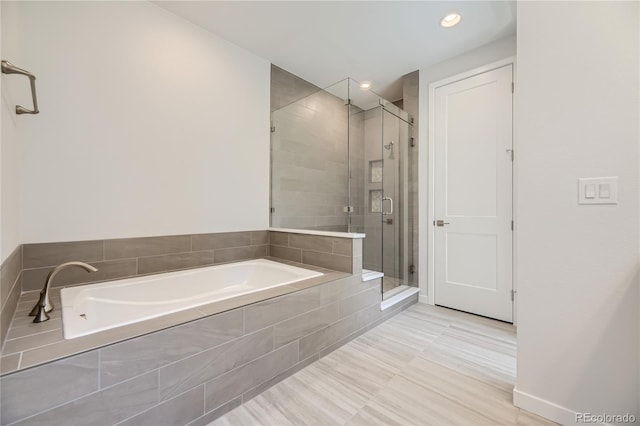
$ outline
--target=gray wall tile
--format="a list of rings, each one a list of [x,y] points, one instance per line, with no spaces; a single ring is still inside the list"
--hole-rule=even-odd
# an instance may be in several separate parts
[[[303,98],[321,89],[320,88],[272,64],[271,67],[271,111],[277,110],[284,106]]]
[[[22,253],[21,246],[18,246],[9,256],[2,265],[0,269],[0,308],[4,307],[5,303],[9,296],[13,287],[17,280],[22,269]]]
[[[88,353],[68,358],[44,365],[5,376],[0,378],[1,394],[1,424],[5,425],[54,407],[71,399],[78,398],[91,392],[98,390],[98,354],[96,350]]]
[[[321,286],[321,303],[324,304],[331,303],[342,299],[354,294],[367,290],[370,286],[370,282],[363,282],[360,276],[352,276],[333,281]]]
[[[42,346],[59,341],[63,339],[62,330],[60,329],[50,331],[32,335],[34,334],[14,339],[8,340],[4,343],[3,353],[6,354],[14,353],[40,346]]]
[[[138,274],[148,274],[168,271],[209,265],[213,265],[213,251],[198,251],[193,252],[165,255],[138,258]]]
[[[356,294],[340,301],[340,317],[342,318],[349,315],[366,308],[380,303],[382,299],[380,288],[372,288],[366,291]]]
[[[176,397],[162,403],[142,413],[124,421],[117,426],[173,426],[184,425],[204,415],[204,384],[190,390]]]
[[[128,378],[179,360],[219,345],[243,335],[243,316],[242,309],[237,309],[137,338],[100,349],[101,361],[101,382],[103,387],[128,379]]]
[[[316,354],[299,362],[292,367],[259,385],[245,392],[242,396],[243,403],[245,403],[283,380],[301,370],[319,359],[319,356]]]
[[[242,397],[240,396],[215,409],[210,411],[201,417],[191,422],[186,426],[207,426],[216,419],[224,415],[234,409],[238,407],[242,404]]]
[[[332,253],[333,247],[333,238],[329,237],[321,236],[300,234],[296,234],[292,233],[289,237],[289,246],[304,249],[311,250],[319,252]]]
[[[289,242],[289,233],[281,232],[270,231],[270,244],[275,245],[283,246],[287,246],[289,245],[288,240]]]
[[[295,365],[298,361],[298,342],[293,342],[247,364],[233,370],[221,376],[205,383],[205,407],[207,411],[214,409],[231,400],[245,392],[285,371]]]
[[[99,262],[90,262],[94,267],[99,268],[97,272],[89,273],[80,268],[67,268],[60,272],[51,283],[51,287],[58,287],[76,284],[112,280],[127,277],[135,276],[137,272],[136,259],[127,259]],[[34,269],[25,269],[23,272],[23,291],[41,290],[45,284],[48,273],[51,271],[51,267]]]
[[[320,306],[320,290],[317,286],[308,289],[295,292],[282,296],[267,300],[245,307],[245,331],[249,332],[260,329],[303,313]]]
[[[191,388],[221,375],[239,366],[255,359],[273,350],[273,329],[268,328],[246,336],[166,366],[160,369],[160,396],[162,401],[175,396]]]
[[[105,260],[130,258],[134,257],[178,253],[191,251],[191,235],[177,235],[175,236],[167,236],[117,239],[104,240],[105,254]]]
[[[351,273],[353,266],[351,257],[337,255],[307,250],[303,250],[302,263],[308,264],[334,270]]]
[[[33,268],[49,266],[56,266],[59,264],[70,261],[77,261],[92,262],[104,260],[103,245],[102,239],[93,241],[62,242],[58,243],[23,244],[23,268]]]
[[[265,257],[267,256],[267,245],[257,245],[255,246],[239,247],[214,250],[214,263],[222,263],[253,259]]]
[[[17,328],[32,327],[33,332],[40,332],[42,326],[46,328],[45,323],[35,324],[33,321],[34,317],[29,316],[30,312],[37,303],[36,301],[25,304],[20,304],[14,315],[10,330],[10,334],[13,334],[13,330]],[[54,311],[48,313],[51,319],[60,321],[62,317],[61,310],[55,308],[60,308],[60,298],[49,298],[54,307]],[[15,337],[25,337],[28,333],[24,333],[20,336]],[[53,331],[50,329],[46,331]]]
[[[251,233],[251,244],[254,245],[260,245],[269,244],[269,231],[254,231],[252,232]]]
[[[9,330],[20,295],[21,291],[21,276],[19,276],[17,284],[13,288],[11,292],[8,296],[5,302],[4,306],[0,312],[0,345],[2,345],[6,338],[8,334]],[[3,353],[7,353],[6,351]]]
[[[303,359],[315,354],[341,340],[364,327],[369,323],[370,317],[370,310],[363,310],[345,318],[325,328],[300,339],[300,358]]]
[[[230,232],[228,233],[200,234],[196,234],[192,236],[192,250],[205,250],[225,248],[248,246],[251,245],[251,232]]]
[[[158,403],[158,375],[155,371],[150,373],[137,377],[122,383],[73,401],[18,423],[19,425],[40,426],[69,426],[108,425],[116,423],[151,407]]]
[[[279,323],[274,326],[274,342],[276,348],[323,328],[339,320],[340,316],[340,310],[338,302],[328,305],[326,305],[290,319]]]
[[[347,336],[328,346],[321,350],[319,354],[319,358],[325,357],[327,355],[344,345],[350,341],[367,332],[368,328],[364,326]]]
[[[270,256],[282,259],[300,263],[302,262],[302,250],[300,249],[276,245],[270,245]]]
[[[348,155],[348,134],[349,128],[348,113],[343,100],[324,91],[318,91],[272,112],[272,120],[276,128],[272,136],[272,161],[273,165],[272,188],[272,206],[275,210],[271,215],[271,226],[285,228],[336,230],[347,227],[347,214],[342,211],[347,204],[348,171],[346,166]],[[291,84],[295,84],[296,79],[291,79]]]
[[[352,239],[344,238],[333,238],[333,253],[336,254],[346,256],[353,256],[353,248]]]
[[[28,317],[32,320],[28,324],[19,326],[13,326],[7,336],[7,339],[14,339],[32,335],[44,332],[51,331],[58,329],[62,329],[62,318],[52,318],[46,322],[38,323],[33,323],[33,317]],[[54,306],[60,307],[60,303]],[[27,313],[23,314],[27,316]]]
[[[4,374],[6,372],[12,371],[17,369],[19,365],[20,358],[20,354],[12,354],[0,357],[0,374]]]

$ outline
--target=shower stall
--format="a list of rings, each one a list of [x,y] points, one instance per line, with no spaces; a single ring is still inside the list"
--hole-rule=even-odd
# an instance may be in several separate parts
[[[410,163],[414,141],[412,134],[412,119],[405,111],[369,90],[360,89],[360,84],[352,79],[345,79],[325,89],[317,91],[272,112],[271,145],[271,227],[362,233],[366,234],[363,244],[363,269],[384,272],[382,291],[385,300],[407,286],[417,287],[416,260],[413,250],[415,234],[409,215],[409,181],[417,177],[411,175]]]

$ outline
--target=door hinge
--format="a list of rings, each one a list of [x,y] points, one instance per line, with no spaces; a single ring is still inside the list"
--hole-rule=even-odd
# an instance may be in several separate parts
[[[514,93],[515,89],[515,85],[513,81],[511,84],[511,92]]]
[[[268,210],[270,210],[270,213],[275,213],[275,209],[276,208],[272,207]]]
[[[354,211],[354,207],[352,206],[344,206],[343,208],[343,212],[346,213],[353,213]]]
[[[277,130],[276,129],[275,125],[272,124],[270,128],[271,133],[273,133]]]
[[[512,289],[511,292],[511,301],[514,301],[515,299],[515,293],[516,293],[518,292]]]
[[[514,222],[515,221],[511,220],[511,229],[513,232],[514,228]]]
[[[415,147],[416,145],[415,139],[414,137],[410,137],[409,142],[410,147]]]
[[[512,149],[506,149],[506,151],[510,156],[511,161],[513,162],[514,160],[514,150]]]
[[[415,265],[409,265],[409,272],[410,274],[414,274],[416,270],[416,269]]]

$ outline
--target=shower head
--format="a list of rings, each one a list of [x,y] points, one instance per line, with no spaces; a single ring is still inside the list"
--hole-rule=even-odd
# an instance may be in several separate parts
[[[386,145],[382,145],[385,149],[390,151],[389,157],[387,157],[391,160],[395,160],[393,148],[395,142],[391,141]]]

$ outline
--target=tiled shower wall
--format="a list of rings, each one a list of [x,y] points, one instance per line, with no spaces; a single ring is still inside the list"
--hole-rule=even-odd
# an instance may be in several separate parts
[[[272,173],[271,178],[271,206],[274,210],[271,215],[271,227],[339,231],[348,231],[348,214],[344,212],[344,207],[349,205],[348,190],[349,180],[348,149],[348,132],[358,132],[358,122],[349,122],[349,108],[344,101],[277,67],[272,66],[272,123],[274,127],[271,142]],[[352,161],[352,165],[360,163]]]
[[[22,290],[21,282],[22,276],[22,246],[18,246],[5,261],[0,268],[0,345],[4,342],[14,312],[20,295]]]
[[[272,178],[271,206],[274,210],[271,215],[271,226],[283,228],[299,228],[319,230],[347,231],[348,217],[343,208],[348,205],[348,109],[342,100],[324,91],[320,91],[272,113],[272,122],[275,130],[272,134],[271,144]]]
[[[392,309],[380,312],[380,279],[363,283],[359,274],[219,314],[33,368],[4,376],[0,379],[1,393],[1,424],[40,425],[60,424],[71,425],[102,424],[139,425],[160,424],[183,425],[204,425],[392,316],[416,301],[415,297]]]
[[[271,88],[270,95],[271,95],[270,102],[272,112],[299,100],[322,89],[276,66],[271,64],[271,80],[270,84]]]

